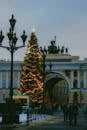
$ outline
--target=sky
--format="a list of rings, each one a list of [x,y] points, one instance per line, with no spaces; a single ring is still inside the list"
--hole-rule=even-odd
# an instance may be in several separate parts
[[[35,32],[38,39],[38,42],[39,46],[46,46],[46,47],[50,45],[50,41],[54,39],[54,36],[56,36],[56,45],[68,47],[69,53],[74,56],[79,56],[81,60],[82,59],[87,58],[87,0],[0,0],[0,30],[3,30],[3,33],[5,37],[3,41],[3,45],[8,46],[8,42],[7,33],[9,30],[10,25],[9,24],[9,20],[10,18],[13,13],[16,20],[15,31],[17,33],[18,39],[17,45],[22,45],[22,42],[20,37],[24,29],[25,29],[26,33],[28,36],[26,43],[27,46],[33,27],[34,29],[35,27]],[[25,48],[21,48],[17,50],[14,54],[14,60],[23,60],[26,52],[26,46]],[[0,59],[3,59],[10,60],[10,52],[5,49],[0,48]]]

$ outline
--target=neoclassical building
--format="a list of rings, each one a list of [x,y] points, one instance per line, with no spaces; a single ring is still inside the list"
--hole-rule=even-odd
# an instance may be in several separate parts
[[[87,104],[87,60],[85,59],[81,61],[78,56],[72,56],[68,54],[61,54],[63,55],[55,54],[48,54],[46,57],[47,64],[46,66],[46,70],[48,73],[47,72],[45,81],[46,85],[46,88],[50,94],[50,98],[54,98],[51,100],[56,103],[61,103],[59,104],[66,102],[73,103],[71,102],[76,101],[83,104]]]
[[[46,54],[45,63],[45,76],[44,83],[45,81],[44,92],[44,97],[45,103],[52,103],[61,104],[67,102],[71,103],[72,102],[75,100],[76,100],[80,103],[87,104],[87,59],[81,60],[80,60],[78,56],[72,56],[68,54]],[[9,96],[10,78],[10,61],[0,60],[0,102],[5,102],[5,99]],[[23,61],[14,61],[13,72],[13,88],[14,94],[16,94],[18,89],[20,86],[20,78],[21,74],[22,66]]]

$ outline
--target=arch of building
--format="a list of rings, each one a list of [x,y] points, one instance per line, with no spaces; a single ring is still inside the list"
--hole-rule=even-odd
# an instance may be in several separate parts
[[[61,78],[65,80],[69,88],[70,88],[70,82],[67,76],[60,72],[57,72],[54,71],[46,73],[45,84],[51,79],[56,77],[57,78]]]
[[[53,72],[50,72],[46,73],[45,84],[45,97],[49,99],[47,100],[50,100],[51,103],[53,104],[57,103],[55,104],[61,103],[59,104],[63,104],[63,100],[67,102],[68,102],[69,95],[70,81],[69,80],[63,73],[59,72],[51,71]],[[60,96],[59,93],[58,94],[56,90],[53,96],[53,94],[52,90],[55,90],[52,88],[56,88],[58,86],[56,84],[61,81],[65,81],[66,85],[65,87],[66,88],[62,88],[62,85],[59,89],[63,90],[64,89],[64,91],[62,94],[62,97],[60,92]],[[58,95],[56,97],[56,99],[54,95]],[[49,102],[49,101],[47,101],[45,98],[46,102]]]

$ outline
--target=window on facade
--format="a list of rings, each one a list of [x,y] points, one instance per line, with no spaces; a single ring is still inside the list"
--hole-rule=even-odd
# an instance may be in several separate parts
[[[74,73],[74,77],[77,77],[77,71],[75,69]]]
[[[67,77],[70,77],[70,71],[69,70],[65,70],[65,73]]]
[[[84,81],[82,79],[80,82],[80,88],[84,88]]]
[[[83,75],[83,71],[80,71],[80,76],[82,79]]]
[[[73,88],[76,89],[77,87],[77,80],[75,78],[74,83],[74,84]]]

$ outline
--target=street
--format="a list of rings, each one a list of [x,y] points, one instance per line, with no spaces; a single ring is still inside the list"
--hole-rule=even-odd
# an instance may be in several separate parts
[[[64,123],[63,118],[63,114],[61,113],[55,113],[55,114],[50,116],[50,114],[47,119],[43,120],[39,120],[39,122],[36,122],[35,124],[35,122],[31,124],[27,124],[29,125],[25,124],[19,125],[19,124],[13,127],[10,127],[10,130],[38,130],[36,129],[41,130],[79,130],[77,129],[82,130],[87,130],[87,115],[83,115],[81,112],[78,117],[77,124],[76,126],[72,125],[70,126],[68,122]],[[4,128],[0,128],[0,130],[9,130],[9,127],[2,127]]]

